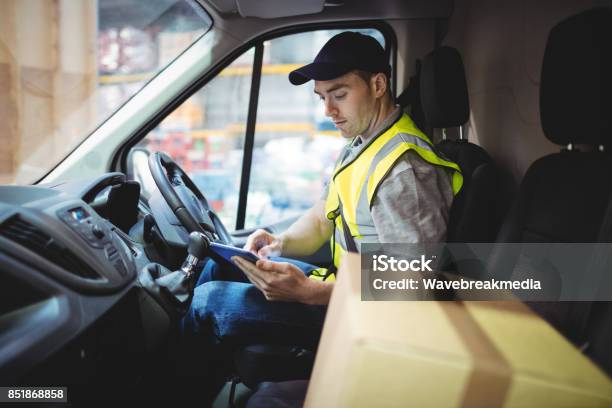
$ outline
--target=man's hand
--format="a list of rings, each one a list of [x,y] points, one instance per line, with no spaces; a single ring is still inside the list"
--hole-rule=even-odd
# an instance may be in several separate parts
[[[321,285],[329,286],[321,282],[317,282],[307,278],[299,268],[289,263],[283,262],[276,262],[265,260],[260,260],[254,264],[238,256],[233,256],[232,260],[245,274],[250,281],[263,293],[267,300],[272,301],[291,301],[312,304],[321,304],[321,291],[316,289]]]
[[[244,249],[260,257],[265,258],[275,256],[280,256],[282,252],[282,240],[266,231],[262,229],[258,229],[248,237]]]

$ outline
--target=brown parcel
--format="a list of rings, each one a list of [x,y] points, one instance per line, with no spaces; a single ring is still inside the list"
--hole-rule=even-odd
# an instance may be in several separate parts
[[[519,302],[443,302],[431,301],[361,302],[360,297],[360,257],[349,253],[341,266],[328,311],[304,406],[314,408],[337,407],[498,407],[612,407],[612,381],[553,328]]]

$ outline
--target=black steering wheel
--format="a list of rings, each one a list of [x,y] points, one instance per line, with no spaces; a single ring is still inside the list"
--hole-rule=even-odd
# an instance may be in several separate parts
[[[149,157],[148,164],[152,176],[162,196],[180,223],[187,229],[188,233],[196,231],[206,234],[214,241],[230,244],[232,240],[230,234],[220,219],[210,207],[206,199],[200,190],[180,166],[168,155],[162,152],[154,152]]]

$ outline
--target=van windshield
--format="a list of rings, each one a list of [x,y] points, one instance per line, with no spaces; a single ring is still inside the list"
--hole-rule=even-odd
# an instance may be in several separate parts
[[[209,30],[213,22],[196,0],[79,0],[69,1],[44,0],[35,2],[11,1],[3,5],[3,15],[0,19],[0,109],[2,146],[0,150],[0,184],[32,184],[55,166],[159,72]]]

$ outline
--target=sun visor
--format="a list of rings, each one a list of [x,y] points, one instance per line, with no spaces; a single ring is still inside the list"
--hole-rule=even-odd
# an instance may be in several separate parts
[[[325,0],[303,0],[297,1],[275,0],[236,0],[236,4],[238,9],[239,14],[243,17],[276,18],[302,15],[318,13],[323,11]]]

